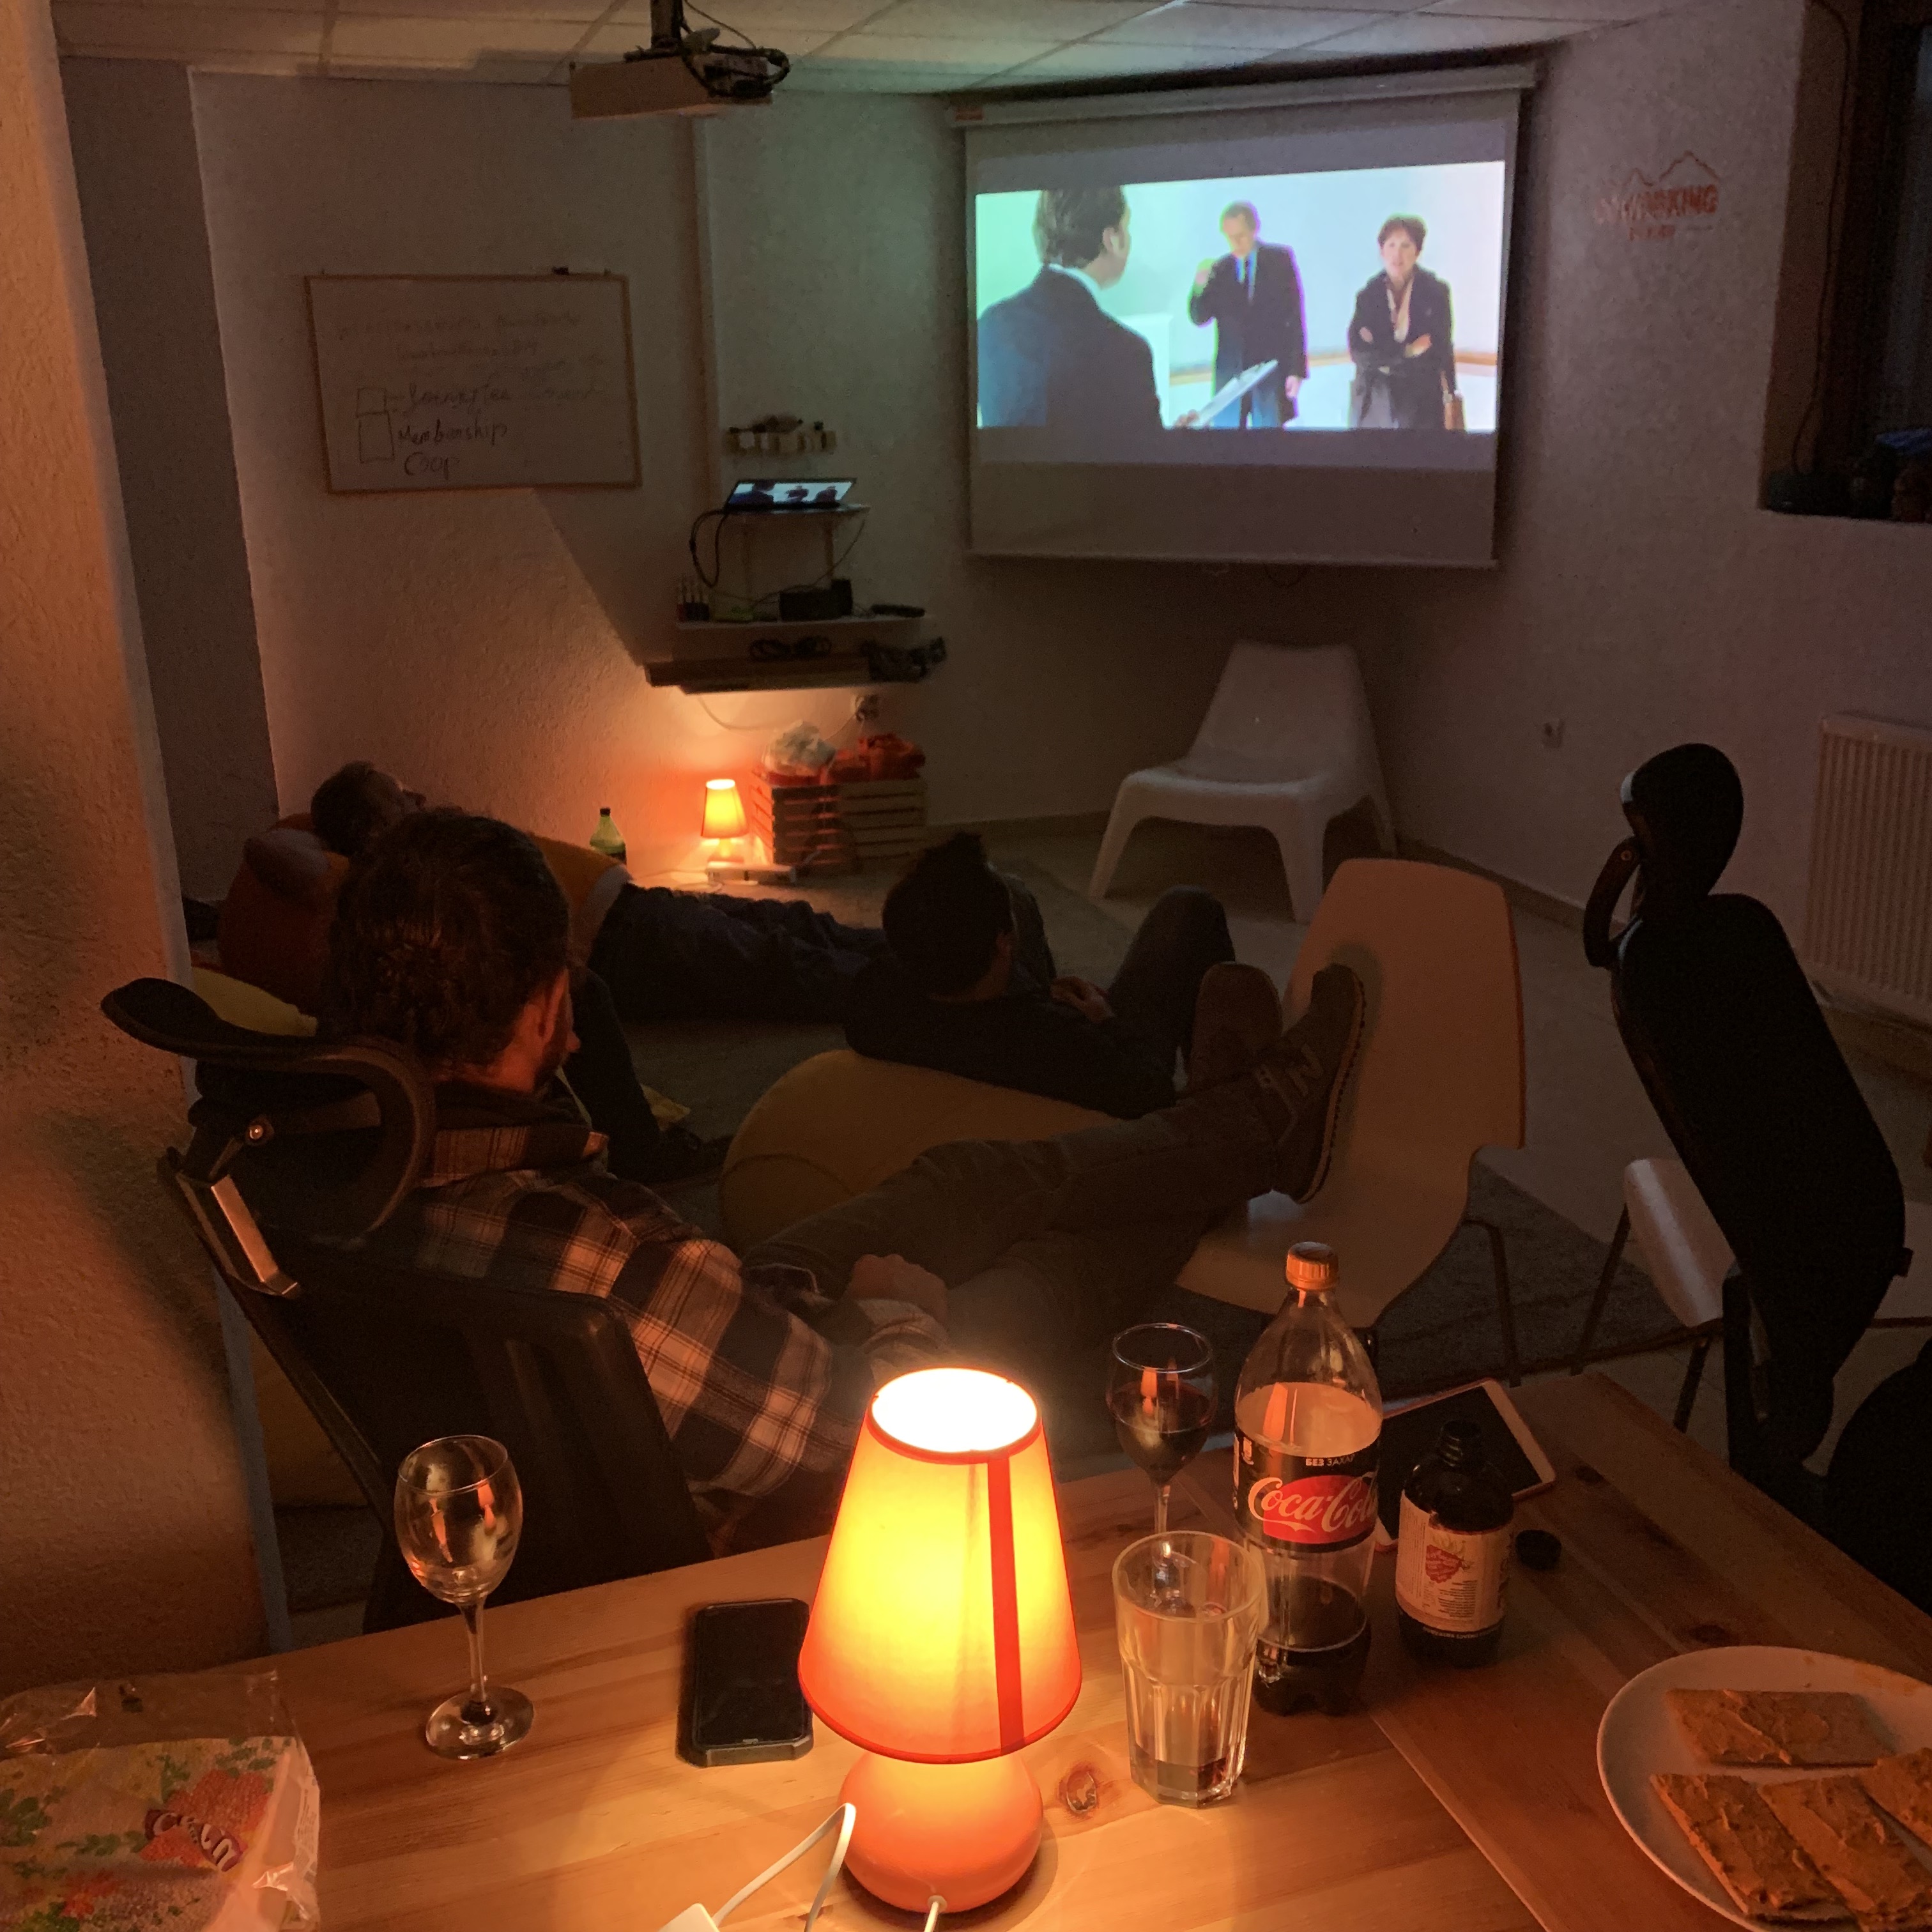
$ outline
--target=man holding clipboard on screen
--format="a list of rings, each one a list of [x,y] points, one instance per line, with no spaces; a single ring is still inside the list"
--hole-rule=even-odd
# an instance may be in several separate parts
[[[1297,396],[1308,368],[1303,290],[1293,251],[1286,246],[1259,243],[1259,214],[1252,203],[1237,201],[1225,209],[1219,224],[1230,251],[1221,258],[1202,262],[1188,302],[1189,320],[1198,327],[1212,320],[1216,328],[1214,378],[1217,391],[1258,364],[1272,362],[1274,370],[1221,410],[1205,426],[1216,428],[1285,428],[1297,414]]]

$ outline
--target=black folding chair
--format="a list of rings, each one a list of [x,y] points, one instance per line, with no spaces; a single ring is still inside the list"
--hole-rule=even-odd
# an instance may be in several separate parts
[[[1724,1342],[1729,1456],[1734,1468],[1830,1534],[1832,1511],[1823,1484],[1802,1466],[1823,1438],[1832,1417],[1834,1377],[1870,1324],[1892,1279],[1907,1266],[1901,1185],[1891,1156],[1777,918],[1754,898],[1713,893],[1742,825],[1742,787],[1729,760],[1714,747],[1690,744],[1660,754],[1626,778],[1621,796],[1633,835],[1614,851],[1596,883],[1586,914],[1584,944],[1591,962],[1610,971],[1615,1018],[1628,1053],[1671,1141],[1736,1258],[1724,1289]],[[1613,935],[1610,923],[1624,888],[1635,885],[1630,922]],[[1922,1455],[1913,1479],[1932,1473]]]
[[[433,1142],[434,1096],[419,1065],[391,1043],[364,1039],[333,1043],[259,1034],[227,1024],[184,986],[142,979],[108,994],[102,1009],[112,1023],[145,1043],[195,1060],[201,1096],[188,1115],[195,1132],[185,1153],[168,1149],[159,1171],[246,1316],[322,1427],[386,1531],[364,1617],[370,1630],[446,1613],[407,1574],[391,1526],[394,1472],[408,1450],[432,1437],[464,1432],[496,1437],[509,1450],[526,1496],[525,1531],[498,1600],[515,1600],[703,1560],[710,1552],[628,1329],[617,1310],[597,1298],[443,1276],[378,1264],[350,1245],[386,1220],[422,1172]]]

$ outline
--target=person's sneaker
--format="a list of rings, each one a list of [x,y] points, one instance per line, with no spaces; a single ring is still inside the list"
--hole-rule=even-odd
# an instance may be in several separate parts
[[[1188,1058],[1186,1093],[1192,1094],[1247,1072],[1263,1051],[1282,1036],[1282,1020],[1280,1001],[1271,979],[1258,967],[1226,962],[1209,967],[1198,990]]]
[[[1329,1171],[1340,1101],[1359,1045],[1366,1008],[1362,982],[1349,968],[1331,964],[1314,975],[1307,1012],[1271,1047],[1263,1052],[1251,1070],[1274,1132],[1276,1186],[1298,1201],[1307,1201],[1319,1190]]]

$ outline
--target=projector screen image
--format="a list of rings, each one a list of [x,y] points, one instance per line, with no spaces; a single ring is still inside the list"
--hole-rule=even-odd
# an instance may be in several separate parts
[[[980,427],[1045,429],[1016,446],[1014,455],[1078,460],[1090,453],[1195,460],[1198,452],[1148,444],[1150,429],[1238,430],[1240,460],[1294,460],[1268,431],[1442,431],[1454,424],[1450,400],[1460,395],[1465,433],[1493,434],[1502,274],[1504,170],[1501,161],[988,194],[976,199]]]
[[[1478,563],[1490,561],[1516,94],[1400,101],[1163,118],[1138,128],[1114,123],[990,130],[968,137],[975,548],[1019,554]]]

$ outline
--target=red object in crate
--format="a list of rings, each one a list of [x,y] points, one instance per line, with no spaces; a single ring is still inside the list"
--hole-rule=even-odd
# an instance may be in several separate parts
[[[926,760],[922,748],[896,734],[886,733],[865,736],[856,746],[836,756],[826,774],[831,783],[844,784],[871,780],[908,779],[916,776]]]

